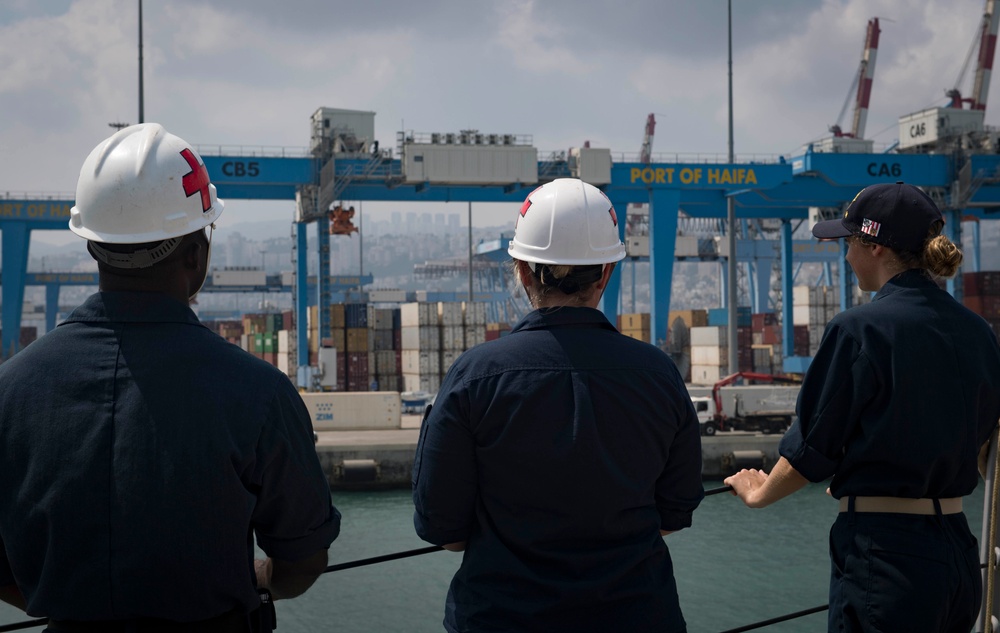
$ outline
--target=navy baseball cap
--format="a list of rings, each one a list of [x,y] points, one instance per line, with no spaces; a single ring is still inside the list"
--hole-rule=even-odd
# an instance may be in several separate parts
[[[893,184],[880,184],[868,186],[860,191],[848,207],[843,218],[819,222],[812,227],[812,234],[821,239],[835,239],[859,234],[872,242],[903,252],[921,252],[934,222],[943,221],[942,214],[931,198],[919,188],[899,181]]]

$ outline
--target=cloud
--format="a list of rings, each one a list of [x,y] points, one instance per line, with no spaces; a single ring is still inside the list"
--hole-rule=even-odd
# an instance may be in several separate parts
[[[595,70],[596,65],[585,61],[564,44],[563,36],[567,33],[557,22],[539,20],[535,12],[535,0],[511,0],[496,6],[495,10],[499,18],[500,22],[496,37],[498,42],[512,54],[514,63],[520,68],[527,71],[537,73],[557,72],[580,76],[585,75]]]

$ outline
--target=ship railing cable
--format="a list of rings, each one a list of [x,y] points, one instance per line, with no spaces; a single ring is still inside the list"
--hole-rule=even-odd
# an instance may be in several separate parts
[[[334,572],[417,556],[443,550],[442,546],[429,546],[424,547],[327,566],[323,573]],[[758,629],[828,610],[829,605],[822,605],[757,622],[720,632],[721,633],[741,633]],[[49,622],[48,617],[6,625],[0,625],[0,633],[8,632],[43,626]],[[709,496],[733,491],[731,485],[705,490],[705,496]]]

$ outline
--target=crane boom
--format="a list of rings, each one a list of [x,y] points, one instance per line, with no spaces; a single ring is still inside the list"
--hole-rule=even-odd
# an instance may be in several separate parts
[[[642,164],[650,164],[651,160],[651,154],[655,128],[655,117],[653,113],[650,113],[647,118],[644,134],[643,142],[640,151],[640,155],[639,159]]]
[[[973,88],[971,109],[985,110],[992,70],[996,45],[999,15],[996,10],[996,0],[986,0],[986,4],[981,27],[977,68]]]
[[[863,139],[864,135],[875,68],[880,30],[878,17],[868,20],[864,50],[859,71],[857,91],[851,137],[858,139]]]

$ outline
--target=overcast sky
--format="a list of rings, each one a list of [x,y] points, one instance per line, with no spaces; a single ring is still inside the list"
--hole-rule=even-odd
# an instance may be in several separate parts
[[[375,111],[375,132],[382,148],[394,147],[398,130],[430,133],[474,128],[484,132],[530,134],[541,153],[592,143],[620,154],[638,153],[647,114],[657,115],[653,153],[727,154],[727,4],[725,0],[350,0],[147,0],[143,7],[145,117],[196,145],[307,146],[311,112],[322,106]],[[881,146],[896,141],[898,116],[945,103],[945,89],[957,86],[970,93],[974,67],[957,83],[984,10],[984,0],[733,0],[733,87],[736,154],[794,154],[802,144],[827,135],[845,102],[860,61],[867,20],[879,16],[882,30],[866,136]],[[0,10],[0,192],[73,192],[81,163],[92,148],[111,132],[108,122],[138,122],[138,0],[2,0]],[[221,226],[242,219],[291,216],[287,204],[229,201]],[[999,104],[987,108],[986,123],[997,125]],[[850,128],[850,106],[841,125]]]

